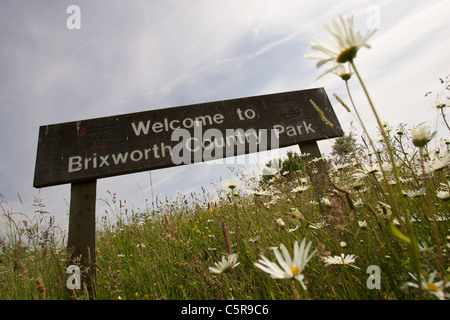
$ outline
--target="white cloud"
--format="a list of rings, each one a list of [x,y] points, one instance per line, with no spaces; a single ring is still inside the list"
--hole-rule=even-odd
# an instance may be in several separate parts
[[[428,101],[423,97],[425,93],[434,87],[433,83],[438,83],[438,77],[443,77],[450,71],[444,68],[442,51],[446,51],[450,46],[450,40],[446,36],[450,31],[450,27],[445,21],[446,12],[450,9],[450,3],[443,1],[431,4],[427,2],[411,11],[405,18],[388,25],[374,36],[372,43],[373,48],[361,54],[361,58],[358,62],[362,70],[380,113],[386,121],[391,121],[397,124],[403,122],[412,126],[424,121],[434,126],[435,114],[427,108]]]

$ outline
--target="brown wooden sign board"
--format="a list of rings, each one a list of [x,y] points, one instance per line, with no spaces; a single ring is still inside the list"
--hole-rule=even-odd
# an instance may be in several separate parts
[[[68,244],[69,264],[80,264],[84,269],[83,282],[91,297],[95,296],[96,266],[95,241],[96,179],[210,160],[298,144],[302,153],[309,153],[308,159],[321,156],[316,141],[341,136],[343,132],[326,94],[323,88],[312,89],[176,107],[50,125],[40,126],[34,181],[35,188],[71,183],[71,193]],[[308,169],[318,200],[323,193],[327,175],[322,161],[312,163]],[[183,161],[174,156],[179,149],[183,152],[188,148],[187,158],[183,156]],[[173,136],[180,132],[189,137],[184,143],[183,135]],[[266,136],[265,144],[262,138],[265,130]],[[208,148],[215,152],[207,153]]]
[[[200,123],[204,132],[210,129],[218,130],[227,138],[227,130],[241,130],[245,132],[250,129],[258,132],[265,129],[269,133],[267,146],[253,151],[269,150],[273,147],[270,143],[270,130],[275,130],[278,139],[277,148],[341,136],[343,132],[325,92],[323,88],[311,89],[243,98],[161,109],[43,126],[40,127],[34,181],[34,186],[38,188],[61,184],[88,181],[114,176],[175,166],[171,154],[181,140],[172,141],[172,134],[177,129],[186,129],[194,136],[195,122]],[[244,152],[239,152],[236,147],[233,153],[223,152],[219,156],[224,157],[253,152],[247,148]],[[202,156],[193,156],[191,163],[209,160]],[[225,149],[229,144],[222,144]],[[202,149],[208,145],[204,144]]]

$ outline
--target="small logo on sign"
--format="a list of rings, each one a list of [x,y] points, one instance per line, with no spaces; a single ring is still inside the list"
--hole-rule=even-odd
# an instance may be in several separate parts
[[[296,108],[292,107],[291,107],[283,109],[280,113],[281,117],[285,119],[292,119],[300,116],[301,114],[300,110]]]

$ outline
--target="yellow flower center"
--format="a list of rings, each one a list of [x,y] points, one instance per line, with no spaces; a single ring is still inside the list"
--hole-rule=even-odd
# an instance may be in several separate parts
[[[431,291],[435,292],[439,291],[439,289],[437,285],[431,283],[427,283],[426,285],[428,290]]]
[[[228,266],[224,268],[221,273],[227,273],[231,271],[232,269],[232,267],[230,266]]]
[[[298,275],[300,270],[298,269],[300,268],[293,266],[295,267],[291,267],[290,269],[293,275],[293,276],[297,276]]]
[[[352,46],[342,51],[339,55],[336,60],[339,63],[343,63],[348,62],[352,60],[356,57],[358,49],[358,47],[354,46]]]
[[[350,79],[352,75],[352,73],[346,72],[347,73],[343,73],[338,76],[340,76],[342,80],[346,81],[350,80]]]

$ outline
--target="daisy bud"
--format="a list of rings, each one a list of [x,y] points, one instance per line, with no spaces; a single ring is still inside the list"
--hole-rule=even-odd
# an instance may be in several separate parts
[[[411,131],[413,143],[416,147],[422,148],[433,138],[436,133],[437,132],[431,133],[429,129],[429,128],[424,126],[420,126],[420,127],[415,128]]]

